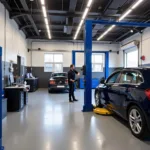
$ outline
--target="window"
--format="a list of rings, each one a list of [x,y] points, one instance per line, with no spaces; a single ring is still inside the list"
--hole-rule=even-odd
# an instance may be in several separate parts
[[[117,72],[117,73],[111,76],[107,81],[107,83],[116,83],[116,81],[120,73],[121,72]]]
[[[63,54],[56,54],[48,53],[44,55],[44,72],[63,72]]]
[[[103,72],[103,62],[104,60],[103,61],[103,57],[104,59],[103,54],[92,54],[92,72]]]
[[[131,51],[125,52],[125,66],[126,68],[133,67],[138,67],[138,50],[135,50]]]
[[[136,72],[126,72],[122,73],[120,80],[120,83],[124,83],[128,84],[129,83],[138,84],[143,82],[143,80],[142,75]]]

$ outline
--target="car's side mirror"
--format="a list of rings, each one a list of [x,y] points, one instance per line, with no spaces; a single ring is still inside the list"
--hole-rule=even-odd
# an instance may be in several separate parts
[[[103,76],[100,80],[100,84],[105,84],[105,78]]]

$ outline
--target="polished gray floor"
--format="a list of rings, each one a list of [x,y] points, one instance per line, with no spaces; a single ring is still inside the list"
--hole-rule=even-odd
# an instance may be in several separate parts
[[[9,113],[7,118],[3,120],[3,144],[6,150],[134,150],[150,150],[150,141],[144,142],[139,140],[132,136],[129,130],[126,125],[121,124],[125,122],[119,119],[109,116],[104,116],[96,115],[93,113],[81,113],[83,102],[83,90],[76,90],[76,96],[81,101],[71,104],[68,103],[68,94],[48,94],[47,90],[41,89],[37,92],[29,94],[29,104],[24,110],[19,113]]]

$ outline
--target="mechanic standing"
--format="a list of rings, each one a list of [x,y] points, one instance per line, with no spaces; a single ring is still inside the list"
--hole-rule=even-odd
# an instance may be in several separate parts
[[[72,64],[70,65],[70,69],[68,73],[68,77],[69,89],[69,102],[79,101],[76,99],[75,100],[74,92],[74,88],[75,88],[74,84],[75,80],[75,75],[77,75],[75,74],[80,75],[80,73],[78,73],[75,69],[74,65]]]

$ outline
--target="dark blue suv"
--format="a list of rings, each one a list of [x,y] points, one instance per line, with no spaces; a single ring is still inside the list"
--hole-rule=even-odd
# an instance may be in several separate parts
[[[96,88],[95,93],[95,102],[97,107],[101,107],[105,106],[109,103],[112,107],[113,111],[129,122],[129,126],[134,136],[139,137],[137,138],[143,139],[150,130],[150,69],[148,68],[130,68],[126,69],[122,69],[124,70],[114,72],[106,81],[102,79],[100,85]]]

